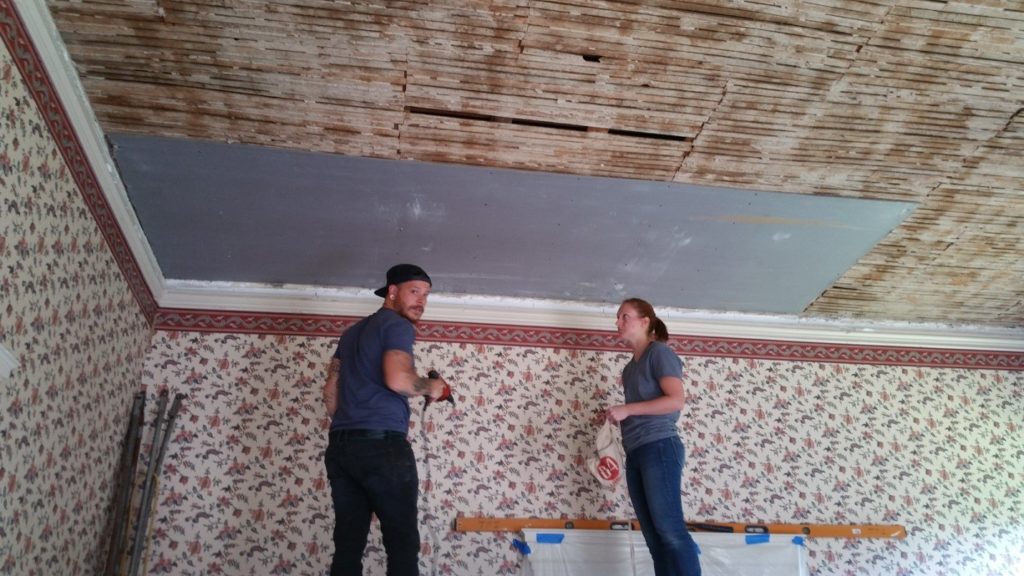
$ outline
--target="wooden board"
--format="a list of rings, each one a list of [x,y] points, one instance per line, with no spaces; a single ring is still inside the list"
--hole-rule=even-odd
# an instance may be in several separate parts
[[[903,539],[906,535],[905,527],[898,525],[853,524],[849,525],[807,524],[786,524],[778,523],[756,524],[716,522],[691,522],[687,524],[690,531],[756,534],[793,534],[821,538],[890,538]],[[639,522],[634,520],[512,518],[460,517],[454,521],[454,530],[458,532],[497,532],[518,531],[529,528],[554,529],[625,530],[640,530]]]

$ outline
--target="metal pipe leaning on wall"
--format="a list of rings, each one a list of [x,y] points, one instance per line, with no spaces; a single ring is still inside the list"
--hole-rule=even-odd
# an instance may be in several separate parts
[[[142,542],[145,536],[145,530],[142,523],[149,500],[148,496],[151,490],[152,477],[159,449],[161,429],[165,416],[169,391],[165,389],[160,392],[157,398],[157,404],[149,455],[147,462],[142,485],[142,493],[140,506],[130,539],[132,543],[129,559],[128,573],[135,574],[138,568],[136,556],[141,556]],[[124,574],[119,569],[118,574]]]
[[[180,393],[176,394],[169,410],[164,414],[168,393],[164,388],[158,398],[157,412],[150,454],[150,459],[147,465],[146,474],[138,518],[135,528],[135,535],[128,575],[135,576],[139,573],[140,564],[147,546],[153,501],[160,470],[168,442],[182,402],[186,395]]]
[[[111,519],[111,531],[104,571],[106,575],[119,574],[124,554],[125,535],[130,525],[132,494],[134,494],[135,478],[145,405],[146,396],[144,391],[138,391],[134,398],[118,470]]]

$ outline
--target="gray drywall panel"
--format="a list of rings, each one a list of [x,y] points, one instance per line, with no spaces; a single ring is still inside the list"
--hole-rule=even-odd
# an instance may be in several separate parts
[[[177,279],[377,288],[390,264],[416,262],[432,275],[435,292],[574,300],[613,303],[627,296],[642,296],[658,306],[759,313],[799,313],[910,213],[914,205],[909,203],[766,192],[655,182],[352,157],[191,140],[117,135],[111,137],[114,156],[132,202],[165,277]]]

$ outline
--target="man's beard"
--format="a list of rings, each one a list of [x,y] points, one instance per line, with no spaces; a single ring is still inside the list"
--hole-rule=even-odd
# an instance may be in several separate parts
[[[402,316],[414,324],[417,324],[420,318],[424,312],[424,308],[420,307],[412,306],[414,307],[402,308],[399,312],[401,316]],[[413,311],[418,312],[414,317],[412,314]]]

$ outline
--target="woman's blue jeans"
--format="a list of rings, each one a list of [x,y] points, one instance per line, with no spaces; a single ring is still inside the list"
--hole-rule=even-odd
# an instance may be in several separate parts
[[[670,437],[641,445],[628,452],[626,458],[626,477],[629,494],[644,537],[652,557],[656,576],[701,576],[697,546],[687,529],[682,508],[681,483],[685,454],[684,446],[678,437]]]
[[[325,465],[330,483],[335,514],[334,540],[335,550],[330,576],[362,576],[362,559],[373,513],[379,518],[383,544],[386,552],[388,576],[418,576],[418,557],[420,546],[417,517],[418,478],[414,454],[405,436],[396,432],[347,430],[332,431],[325,457]]]

